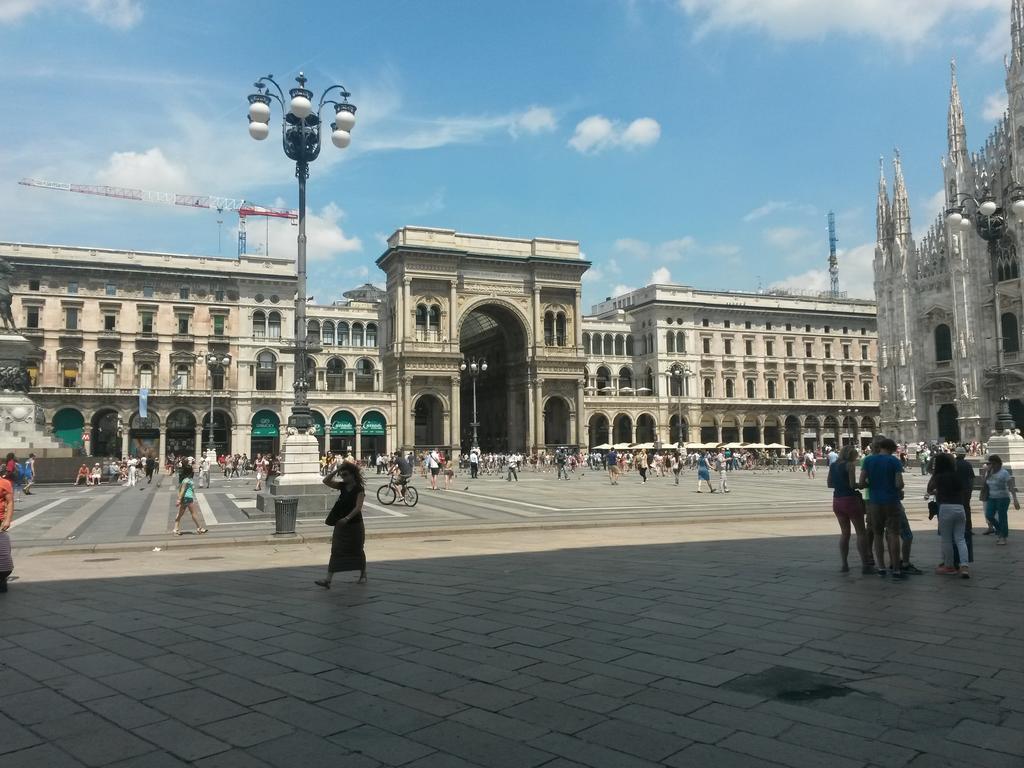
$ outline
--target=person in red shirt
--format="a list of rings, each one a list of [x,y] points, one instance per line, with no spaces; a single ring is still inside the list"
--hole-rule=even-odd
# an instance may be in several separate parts
[[[10,540],[7,533],[13,521],[14,509],[14,497],[12,484],[9,478],[6,465],[0,471],[0,593],[7,592],[7,579],[13,569]]]

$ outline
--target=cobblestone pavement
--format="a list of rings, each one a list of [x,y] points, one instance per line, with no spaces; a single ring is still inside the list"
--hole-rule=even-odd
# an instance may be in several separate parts
[[[551,531],[511,531],[370,541],[370,584],[361,587],[339,579],[329,592],[313,586],[327,556],[323,546],[233,547],[95,555],[17,555],[17,579],[0,599],[0,767],[130,766],[279,767],[534,768],[678,766],[896,767],[1024,766],[1024,604],[1018,527],[1005,548],[979,536],[972,580],[924,575],[903,582],[839,573],[834,520],[796,519]],[[915,558],[923,568],[937,559],[937,540],[919,524]]]
[[[370,493],[365,510],[369,535],[401,535],[412,532],[472,530],[477,528],[622,524],[743,517],[812,515],[830,517],[831,497],[822,472],[812,481],[800,472],[734,472],[729,475],[730,494],[697,494],[695,473],[686,473],[677,487],[671,477],[655,478],[643,486],[635,472],[624,477],[618,486],[611,486],[603,473],[580,471],[569,481],[558,481],[553,473],[522,472],[518,484],[493,476],[473,481],[459,476],[450,491],[430,491],[428,481],[418,476],[414,481],[420,492],[420,503],[414,508],[377,504],[374,491],[384,480],[373,474],[367,477]],[[196,536],[170,537],[175,508],[174,482],[164,474],[150,486],[127,488],[115,485],[96,488],[44,487],[19,500],[14,539],[16,546],[81,549],[124,543],[140,548],[196,545]],[[198,506],[211,533],[201,541],[263,541],[274,529],[273,520],[250,521],[245,513],[257,506],[253,478],[225,480],[215,475],[212,488],[198,491]],[[298,532],[303,537],[327,537],[322,520],[299,521]],[[924,515],[925,508],[918,493],[910,493],[911,514]],[[923,488],[923,478],[909,472],[908,481]],[[182,527],[187,534],[194,527],[187,516]]]

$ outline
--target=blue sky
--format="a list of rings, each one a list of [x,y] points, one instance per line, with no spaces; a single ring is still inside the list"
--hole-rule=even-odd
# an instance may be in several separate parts
[[[318,301],[335,300],[346,287],[383,277],[373,264],[388,233],[407,223],[510,236],[577,239],[594,266],[585,281],[585,304],[659,278],[708,288],[825,287],[827,210],[835,209],[839,227],[842,287],[858,295],[870,294],[878,156],[901,148],[917,235],[941,207],[939,157],[944,154],[950,56],[957,56],[970,146],[979,147],[1005,104],[1002,58],[1009,48],[1009,0],[553,0],[506,3],[462,0],[347,2],[80,0],[0,0],[0,78],[8,95],[0,157],[0,240],[217,254],[217,213],[94,198],[19,187],[21,177],[244,197],[265,204],[297,205],[293,169],[281,151],[274,114],[272,139],[257,144],[246,134],[246,97],[256,76],[272,72],[284,86],[302,68],[316,91],[339,81],[349,88],[359,109],[351,147],[342,153],[328,143],[313,167],[309,186],[311,269]],[[294,253],[294,229],[271,223],[270,255]],[[234,253],[237,217],[224,214],[222,254]],[[264,247],[266,226],[254,218],[249,225],[250,251]]]

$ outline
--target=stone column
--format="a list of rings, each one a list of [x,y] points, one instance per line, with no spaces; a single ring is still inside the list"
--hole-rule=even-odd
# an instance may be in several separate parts
[[[452,376],[450,382],[450,400],[451,406],[450,433],[449,442],[451,446],[451,457],[453,461],[458,461],[461,450],[461,381],[459,376]]]
[[[129,441],[130,432],[129,427],[129,420],[125,418],[122,430],[121,451],[122,458],[127,458],[129,451],[130,442]]]
[[[361,459],[361,423],[358,421],[355,425],[354,450],[354,457],[357,461]]]
[[[716,424],[715,422],[717,436],[717,440],[719,443],[723,443],[723,429],[721,420],[716,419]]]
[[[166,429],[162,424],[159,433],[159,445],[158,449],[159,453],[157,457],[158,471],[162,469],[167,450],[166,445]]]
[[[544,431],[543,383],[543,379],[538,377],[534,382],[534,431],[536,444],[540,446],[544,445],[545,438]]]
[[[197,457],[201,456],[203,447],[202,443],[203,435],[203,429],[200,421],[195,428],[195,450],[193,455]]]
[[[457,298],[456,294],[457,290],[457,285],[455,280],[449,281],[449,323],[448,340],[450,344],[455,342],[457,334],[457,313],[456,306]]]
[[[536,446],[537,442],[535,438],[533,429],[534,421],[533,415],[535,407],[534,396],[534,389],[532,381],[527,378],[525,389],[525,395],[527,407],[526,420],[523,426],[524,430],[523,438],[524,446],[524,450],[528,452],[532,451]]]
[[[411,278],[403,278],[403,283],[402,287],[403,297],[402,308],[403,310],[400,322],[402,336],[403,340],[407,340],[410,336],[409,325],[409,319],[413,310],[411,306]]]
[[[575,293],[575,299],[574,306],[575,310],[573,319],[575,332],[574,334],[576,347],[582,347],[582,332],[583,334],[582,322],[581,290],[577,289]]]
[[[765,421],[766,421],[765,417],[758,417],[758,440],[761,444],[765,444]]]
[[[584,382],[581,380],[577,382],[576,401],[576,443],[580,448],[589,446],[589,437],[587,431],[587,423],[586,414],[584,406]]]
[[[544,345],[544,331],[542,317],[541,306],[540,287],[534,287],[533,292],[533,308],[534,330],[534,345],[539,348]]]
[[[402,385],[403,395],[401,399],[399,416],[403,431],[402,442],[402,446],[403,450],[411,449],[415,441],[414,422],[414,417],[412,408],[411,377],[407,376],[402,379]]]

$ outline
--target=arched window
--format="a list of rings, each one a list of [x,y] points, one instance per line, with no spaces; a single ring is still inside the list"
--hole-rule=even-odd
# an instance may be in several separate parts
[[[675,353],[675,332],[669,330],[666,334],[666,353]]]
[[[440,328],[441,312],[441,308],[439,304],[435,304],[430,306],[429,317],[429,328],[435,332],[439,332]]]
[[[179,364],[175,367],[172,387],[176,390],[183,391],[188,390],[189,386],[190,367],[186,364]]]
[[[1001,329],[1003,349],[1003,353],[1015,353],[1020,351],[1020,335],[1017,317],[1014,313],[1006,312],[1001,315]]]
[[[596,375],[596,386],[600,394],[607,394],[600,391],[609,388],[611,383],[611,375],[609,369],[604,366],[598,368]]]
[[[746,394],[747,398],[751,399],[755,398],[755,381],[749,378],[746,382]]]
[[[936,361],[948,361],[952,359],[952,349],[951,332],[949,326],[945,324],[940,324],[935,328],[934,335]]]
[[[647,334],[647,354],[654,354],[656,349],[655,344],[655,337],[653,333]]]
[[[139,388],[152,389],[153,387],[153,366],[148,363],[144,363],[139,368]]]
[[[641,355],[647,355],[647,337],[642,335],[641,340]]]
[[[871,400],[872,396],[871,383],[866,381],[862,385],[863,400]]]
[[[269,338],[276,339],[281,338],[281,314],[275,311],[268,314],[268,327],[267,334]]]
[[[262,391],[273,391],[277,389],[276,379],[277,369],[277,362],[275,357],[269,350],[261,353],[257,356],[256,371],[256,389]]]
[[[544,342],[545,346],[552,346],[554,343],[554,328],[555,322],[554,313],[550,311],[547,311],[544,316],[543,322]]]
[[[628,335],[625,340],[625,356],[633,356],[635,353],[634,339],[632,335]]]
[[[322,344],[325,346],[333,346],[335,341],[335,327],[333,321],[324,321],[322,328]]]
[[[254,338],[264,338],[267,332],[266,317],[265,313],[261,311],[256,311],[253,315],[253,334]]]
[[[792,400],[796,398],[796,386],[795,381],[789,380],[787,383],[787,397]]]
[[[767,395],[768,399],[776,399],[776,380],[769,380],[766,382],[767,386]]]
[[[559,311],[555,318],[555,326],[556,346],[566,346],[566,341],[567,321],[565,313]]]
[[[613,347],[613,337],[606,333],[603,337],[603,352],[604,356],[611,356],[614,354]]]
[[[116,386],[116,376],[117,372],[114,363],[103,363],[101,370],[100,383],[102,389],[114,389]]]
[[[730,379],[726,379],[725,384],[725,394],[727,398],[733,398],[735,395],[735,384],[734,380]]]
[[[815,381],[807,381],[806,386],[807,398],[812,400],[815,399]]]
[[[615,355],[620,356],[626,355],[624,344],[624,337],[621,335],[615,335]]]
[[[648,365],[645,375],[640,383],[642,388],[649,390],[649,392],[644,394],[655,394],[654,376],[652,368]]]
[[[618,377],[619,381],[618,382],[620,390],[624,388],[633,388],[633,378],[632,371],[627,367],[622,367],[619,372]]]
[[[428,307],[424,304],[418,304],[416,308],[416,327],[418,331],[426,331],[428,327]]]
[[[370,360],[363,358],[357,364],[355,375],[355,391],[360,392],[370,392],[374,391],[374,368],[373,364]]]
[[[366,346],[371,347],[376,347],[378,342],[377,336],[378,334],[378,329],[376,324],[372,323],[368,323],[366,326]]]
[[[349,326],[347,322],[339,321],[337,325],[337,344],[340,346],[349,346]]]
[[[853,400],[853,383],[849,381],[844,382],[844,395],[846,400]]]
[[[678,353],[682,354],[686,354],[686,338],[684,332],[678,331],[676,334],[676,349]]]
[[[589,353],[591,350],[591,335],[587,332],[582,333],[582,343],[583,349],[585,353]]]
[[[834,400],[834,383],[831,381],[827,381],[825,384],[825,396],[827,400]]]
[[[592,353],[595,355],[600,355],[602,352],[602,335],[595,333],[592,337]]]
[[[352,347],[362,347],[364,344],[364,331],[363,324],[355,321],[352,325]]]
[[[311,344],[319,346],[321,342],[320,335],[321,327],[319,321],[315,320],[310,320],[307,324],[307,341]]]
[[[327,391],[343,391],[345,387],[345,369],[343,361],[337,358],[332,358],[327,362],[326,369],[326,385]]]
[[[305,364],[305,378],[309,390],[312,391],[316,390],[317,378],[317,367],[315,359],[307,357]]]
[[[709,398],[713,396],[713,383],[711,378],[705,378],[703,382],[704,392],[704,397]]]

